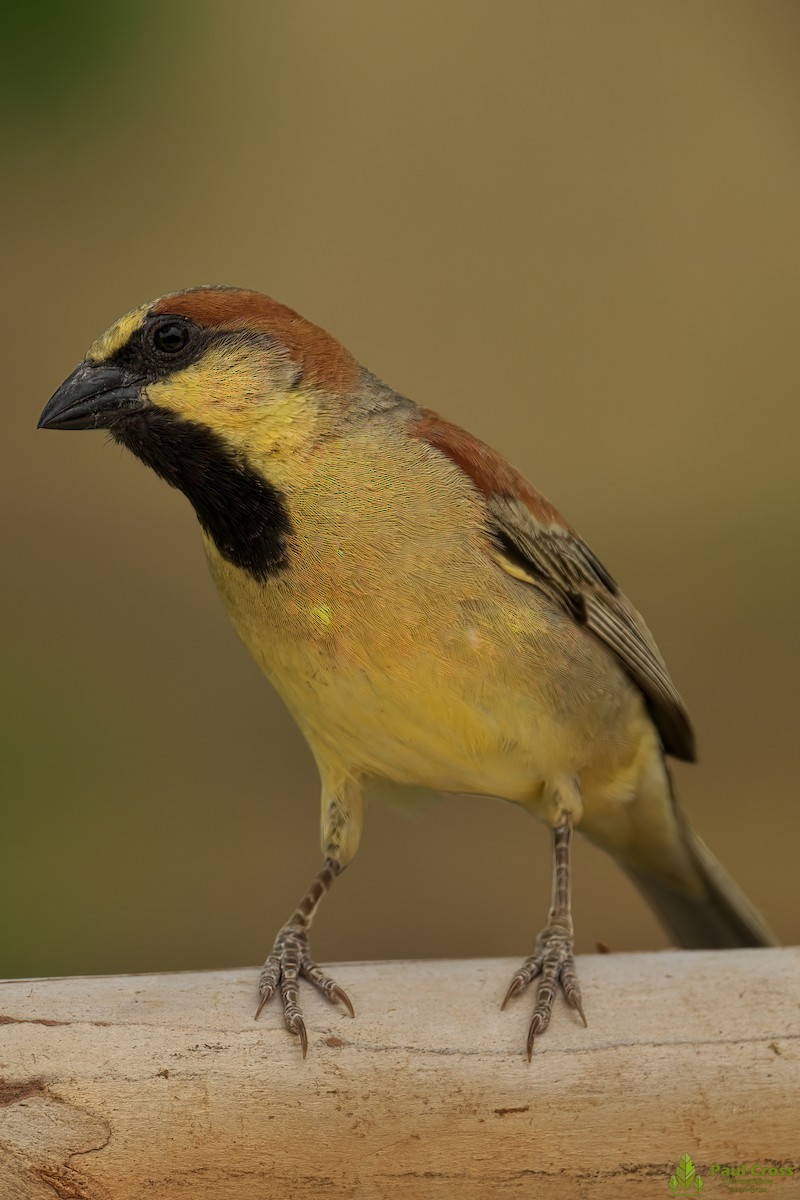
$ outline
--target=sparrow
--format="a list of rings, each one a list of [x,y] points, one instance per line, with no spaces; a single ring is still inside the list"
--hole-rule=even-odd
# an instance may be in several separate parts
[[[319,902],[359,849],[366,794],[377,781],[508,799],[546,822],[552,833],[552,898],[547,921],[508,987],[503,1005],[539,980],[525,1048],[530,1061],[535,1038],[547,1028],[559,992],[586,1023],[575,965],[571,896],[571,843],[575,828],[618,860],[675,938],[686,948],[774,945],[769,927],[691,828],[676,801],[666,759],[695,760],[695,740],[687,712],[650,632],[611,574],[551,502],[495,451],[461,428],[393,390],[365,368],[332,336],[284,305],[252,290],[214,285],[178,292],[132,310],[98,339],[44,408],[39,428],[103,429],[188,499],[197,517],[210,569],[236,632],[287,706],[308,742],[320,772],[323,863],[307,892],[279,931],[260,974],[258,1011],[279,992],[286,1026],[307,1053],[308,1038],[298,996],[301,978],[354,1015],[349,996],[310,957],[309,930]]]

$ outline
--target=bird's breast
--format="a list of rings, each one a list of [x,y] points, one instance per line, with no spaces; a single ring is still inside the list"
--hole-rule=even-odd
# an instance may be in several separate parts
[[[222,557],[210,539],[205,540],[211,567],[236,631],[294,715],[319,760],[332,759],[355,772],[448,791],[480,792],[531,804],[547,778],[579,773],[605,753],[628,753],[625,709],[634,693],[609,653],[532,587],[511,578],[492,562],[484,543],[482,502],[469,481],[405,439],[378,447],[351,437],[338,455],[335,449],[286,490],[292,527],[285,568],[261,583]]]

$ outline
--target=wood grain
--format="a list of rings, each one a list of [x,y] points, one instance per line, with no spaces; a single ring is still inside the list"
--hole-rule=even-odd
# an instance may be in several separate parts
[[[588,1029],[561,1003],[529,1066],[522,1052],[532,1001],[525,995],[501,1014],[498,1005],[517,962],[495,960],[346,964],[332,970],[357,1006],[355,1020],[303,988],[310,1045],[305,1063],[272,1004],[255,1024],[256,970],[16,981],[0,984],[0,1200],[205,1200],[333,1197],[474,1200],[502,1197],[608,1198],[669,1196],[668,1179],[683,1152],[689,1152],[704,1177],[706,1198],[727,1194],[727,1183],[709,1174],[710,1163],[793,1164],[796,1173],[767,1185],[774,1200],[800,1196],[800,949],[600,955],[579,960]]]

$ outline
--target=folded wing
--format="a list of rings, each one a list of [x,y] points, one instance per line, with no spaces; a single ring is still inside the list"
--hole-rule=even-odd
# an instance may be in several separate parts
[[[646,624],[601,563],[555,508],[497,453],[465,431],[426,411],[416,425],[415,434],[449,457],[472,481],[485,498],[488,534],[494,560],[512,576],[545,593],[576,621],[606,645],[615,655],[644,696],[666,752],[690,762],[695,758],[694,736],[685,707]]]

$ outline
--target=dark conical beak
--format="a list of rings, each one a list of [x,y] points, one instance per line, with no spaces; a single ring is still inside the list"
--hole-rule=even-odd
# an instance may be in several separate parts
[[[132,378],[123,368],[110,364],[84,362],[69,376],[48,402],[39,419],[37,428],[62,429],[90,429],[110,427],[127,414],[144,408],[148,404],[143,392],[143,381]]]

